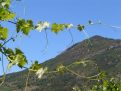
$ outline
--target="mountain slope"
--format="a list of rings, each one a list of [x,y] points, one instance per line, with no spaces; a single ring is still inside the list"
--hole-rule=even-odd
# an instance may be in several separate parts
[[[96,74],[97,72],[93,63],[96,63],[99,67],[101,69],[107,72],[109,75],[117,77],[117,76],[121,74],[121,40],[117,40],[106,38],[99,36],[95,36],[90,38],[92,45],[90,45],[88,40],[85,40],[81,42],[76,44],[69,48],[59,55],[54,58],[47,61],[42,64],[44,66],[50,67],[49,68],[49,70],[55,70],[57,66],[61,64],[65,65],[65,66],[77,61],[78,60],[89,60],[89,63],[86,64],[86,66],[82,65],[77,65],[70,68],[82,76],[88,76]],[[68,72],[67,72],[63,74],[54,73],[52,74],[47,74],[40,80],[32,74],[30,76],[29,82],[28,87],[29,85],[28,91],[72,91],[73,87],[75,86],[79,86],[79,88],[83,91],[88,91],[90,88],[91,84],[93,84],[94,83],[90,81],[85,79],[81,79],[72,74],[71,74]],[[23,91],[24,85],[25,87],[25,82],[27,74],[27,70],[24,71],[15,73],[14,73],[7,75],[6,83],[4,85],[4,89],[5,89],[5,87],[13,89],[10,91]],[[7,90],[1,90],[3,91],[7,91]]]

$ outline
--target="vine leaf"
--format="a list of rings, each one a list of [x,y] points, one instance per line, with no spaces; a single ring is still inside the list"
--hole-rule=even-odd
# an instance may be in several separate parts
[[[85,26],[83,25],[79,25],[78,24],[77,29],[80,31],[84,30]]]
[[[3,21],[5,20],[6,21],[14,18],[15,17],[15,13],[10,12],[8,9],[0,8],[0,20],[4,20]]]
[[[10,55],[14,55],[14,51],[13,50],[9,48],[7,50],[4,46],[3,49],[5,53]]]
[[[0,2],[1,5],[0,6],[1,6],[8,9],[10,5],[11,1],[12,0],[4,0],[1,4]]]
[[[6,28],[4,28],[0,26],[0,40],[5,40],[8,36],[8,29]]]
[[[28,35],[29,33],[33,28],[33,21],[31,20],[27,20],[27,21],[24,19],[19,19],[16,25],[16,29],[17,33],[21,31],[22,32],[24,33],[22,34]]]
[[[31,64],[33,65],[30,67],[31,70],[36,71],[40,69],[41,68],[41,64],[39,64],[37,60],[33,63],[35,64]]]
[[[59,65],[56,69],[56,71],[60,73],[64,73],[66,69],[65,70],[65,66],[61,64],[62,65]]]
[[[24,54],[21,50],[17,48],[13,51],[12,49],[8,48],[9,49],[3,48],[4,52],[6,55],[9,62],[8,67],[9,70],[13,65],[18,65],[18,67],[23,68],[26,63],[27,65],[27,60]]]
[[[64,30],[65,26],[66,25],[62,24],[53,23],[52,26],[51,31],[55,33],[57,33],[63,30]]]

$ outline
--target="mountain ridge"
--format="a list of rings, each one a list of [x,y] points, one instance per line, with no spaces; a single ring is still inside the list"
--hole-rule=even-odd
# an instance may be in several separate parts
[[[106,37],[97,36],[97,35],[92,37],[88,40],[89,39],[87,39],[72,46],[65,50],[65,51],[54,58],[51,59],[41,64],[46,67],[50,67],[49,68],[50,71],[56,69],[58,65],[62,64],[66,66],[78,60],[90,60],[90,62],[95,62],[101,69],[106,71],[106,72],[112,76],[118,75],[121,74],[121,40],[117,39],[105,38]],[[39,80],[32,74],[31,74],[28,86],[29,88],[29,90],[27,91],[72,91],[72,87],[76,85],[78,85],[82,91],[88,91],[90,88],[92,84],[92,81],[91,83],[82,79],[79,78],[69,73],[65,73],[61,75],[59,74],[51,74],[53,75],[47,74],[47,75],[44,79],[44,77],[40,80]],[[10,74],[11,75],[7,75],[6,83],[4,85],[11,88],[13,89],[10,91],[23,91],[22,89],[24,88],[25,84],[25,82],[24,84],[27,74],[27,70],[19,72]],[[95,74],[97,72],[92,64],[88,63],[87,66],[80,65],[72,67],[72,71],[73,70],[83,76],[87,76]],[[87,88],[83,87],[83,83],[84,84],[88,87]],[[92,45],[91,46],[89,40],[91,41]],[[32,86],[36,88],[33,89],[31,88]],[[5,91],[4,89],[3,91]],[[87,90],[84,90],[85,89]]]

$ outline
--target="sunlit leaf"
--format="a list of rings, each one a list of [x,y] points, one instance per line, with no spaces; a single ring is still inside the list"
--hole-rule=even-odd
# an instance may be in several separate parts
[[[56,68],[57,72],[62,73],[66,72],[65,71],[65,66],[61,64],[62,65],[60,65]]]
[[[12,0],[2,0],[4,1],[0,2],[0,6],[1,6],[7,9],[9,8],[11,1]]]
[[[15,17],[15,13],[10,12],[8,9],[0,8],[0,20],[4,20],[2,21],[13,19]]]
[[[5,40],[8,36],[8,29],[6,28],[0,27],[0,40]]]
[[[24,19],[19,19],[16,25],[16,29],[17,33],[21,31],[22,32],[24,33],[22,34],[28,35],[29,33],[33,28],[33,24],[32,20],[27,20],[27,21]]]
[[[17,65],[21,68],[23,68],[26,63],[27,65],[27,60],[24,54],[20,49],[16,48],[14,52],[13,50],[9,48],[10,49],[6,49],[4,48],[6,55],[7,53],[7,58],[9,62],[8,66],[9,70],[13,65]]]
[[[33,65],[32,63],[32,66],[29,68],[32,69],[34,71],[36,71],[40,69],[41,68],[41,64],[38,63],[38,61],[35,61]]]
[[[52,25],[51,31],[55,33],[57,33],[63,30],[64,30],[65,27],[64,24],[60,24],[54,23]]]

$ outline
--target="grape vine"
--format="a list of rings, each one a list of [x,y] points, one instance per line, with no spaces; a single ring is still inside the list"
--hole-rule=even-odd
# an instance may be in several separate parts
[[[120,29],[121,27],[115,26],[110,26],[106,24],[102,24],[101,21],[94,23],[90,20],[85,24],[84,25],[82,24],[74,25],[70,23],[59,24],[55,23],[50,24],[49,22],[45,21],[40,21],[36,24],[34,26],[34,22],[30,19],[27,20],[23,18],[16,18],[16,13],[12,12],[10,9],[11,2],[13,2],[13,0],[0,0],[0,51],[2,55],[1,58],[2,66],[3,70],[3,74],[2,78],[0,78],[2,81],[0,85],[0,86],[4,83],[6,76],[6,74],[3,63],[3,55],[7,59],[9,63],[8,62],[7,70],[12,69],[10,68],[16,65],[20,68],[26,68],[29,70],[27,79],[26,84],[25,91],[27,90],[27,84],[29,77],[29,75],[31,71],[36,73],[36,76],[37,74],[40,79],[44,73],[62,72],[60,73],[62,73],[66,71],[70,72],[70,73],[75,75],[81,78],[84,78],[90,80],[100,80],[98,79],[101,75],[102,76],[103,73],[99,72],[99,73],[93,76],[87,77],[80,76],[78,73],[76,73],[70,69],[68,68],[72,65],[79,64],[86,64],[81,61],[80,62],[76,62],[66,67],[67,66],[61,65],[59,66],[56,71],[50,72],[48,72],[48,70],[47,68],[43,68],[38,62],[39,61],[34,61],[30,67],[28,68],[24,66],[29,62],[26,57],[24,53],[21,49],[17,48],[13,49],[5,46],[8,42],[13,41],[13,42],[17,40],[15,39],[18,37],[19,33],[23,33],[21,34],[28,36],[31,31],[39,31],[37,32],[45,31],[46,36],[47,44],[44,50],[42,51],[45,51],[47,47],[48,43],[48,38],[46,30],[48,30],[47,29],[56,34],[57,34],[62,31],[67,30],[65,31],[69,31],[70,36],[71,34],[72,42],[70,43],[74,43],[73,38],[73,36],[70,30],[70,29],[74,28],[79,31],[81,32],[83,31],[86,35],[88,38],[88,35],[85,30],[86,27],[90,25],[95,25],[97,24],[102,25],[113,28],[118,28]],[[17,35],[17,36],[13,37],[9,38],[10,37],[8,33],[10,30],[6,27],[2,26],[2,23],[6,22],[7,22],[15,25],[16,29],[15,31]],[[111,89],[113,88],[109,86],[114,86],[114,82],[115,83],[112,79],[111,81],[103,81],[102,85],[101,83],[101,88],[102,89]],[[92,91],[100,91],[95,89],[99,89],[100,87],[96,86],[95,86]],[[101,91],[121,91],[121,90],[100,90]],[[115,85],[118,86],[114,88],[121,89],[120,87],[117,87],[120,85]],[[93,45],[90,40],[89,39],[89,43],[92,45]],[[16,21],[16,22],[14,21],[15,19]],[[103,87],[104,85],[105,87],[105,88]],[[94,79],[95,78],[97,79]]]

